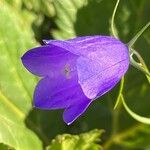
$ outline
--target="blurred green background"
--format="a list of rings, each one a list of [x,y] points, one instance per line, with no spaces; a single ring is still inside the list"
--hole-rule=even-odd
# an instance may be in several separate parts
[[[101,149],[108,150],[150,150],[150,126],[139,123],[129,116],[122,106],[115,110],[113,108],[118,94],[119,84],[111,91],[101,97],[90,106],[84,115],[77,120],[72,125],[68,126],[63,122],[61,110],[51,111],[38,110],[32,107],[32,99],[34,88],[38,80],[38,78],[31,74],[22,66],[20,58],[28,49],[40,45],[43,39],[66,39],[78,36],[91,35],[111,35],[110,26],[110,21],[116,0],[0,0],[0,150],[40,150],[44,149],[53,150],[97,150]],[[150,0],[121,0],[116,14],[115,23],[120,39],[125,43],[129,42],[132,38],[150,19]],[[127,103],[133,111],[141,115],[148,117],[150,116],[150,87],[146,79],[145,75],[132,67],[130,67],[125,77],[125,87],[123,92]],[[142,56],[150,70],[150,28],[137,40],[134,47]]]

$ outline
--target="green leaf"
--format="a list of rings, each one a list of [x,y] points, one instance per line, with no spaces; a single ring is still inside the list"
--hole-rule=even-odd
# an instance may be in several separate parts
[[[33,39],[33,34],[31,30],[31,23],[29,18],[31,17],[28,13],[21,15],[19,11],[15,10],[13,6],[10,5],[4,1],[0,1],[0,16],[1,20],[0,27],[0,82],[0,137],[0,143],[3,143],[17,150],[34,150],[32,149],[41,150],[42,148],[42,144],[38,137],[30,130],[26,126],[24,122],[28,113],[32,109],[31,99],[34,87],[36,83],[36,79],[26,71],[23,67],[20,59],[22,55],[27,49],[32,47],[35,45],[35,41]],[[26,20],[26,22],[23,21]]]
[[[45,0],[47,1],[43,0],[22,0],[22,3],[25,4],[26,8],[27,6],[27,9],[37,12],[35,13],[43,14],[47,16],[51,17],[55,15],[55,10],[53,5],[52,0]]]
[[[8,4],[14,7],[14,8],[21,9],[22,3],[22,1],[20,0],[5,0]]]
[[[4,144],[0,143],[0,150],[13,150],[15,149]]]
[[[57,25],[58,29],[54,30],[53,34],[54,38],[59,39],[66,39],[71,38],[77,36],[100,34],[109,34],[109,25],[108,21],[110,18],[113,8],[115,0],[110,3],[109,0],[102,1],[100,0],[92,0],[94,1],[88,0],[69,0],[71,1],[65,0],[58,0],[53,2],[55,7],[57,18],[56,17],[55,22]]]
[[[100,138],[102,134],[105,131],[103,130],[92,130],[92,131],[78,135],[71,135],[69,134],[59,135],[53,140],[52,141],[49,147],[48,146],[48,150],[76,150],[74,149],[83,150],[102,150],[101,146],[98,143],[100,142]]]
[[[21,10],[23,5],[24,6],[29,10],[29,11],[37,13],[41,15],[42,14],[43,16],[43,14],[47,16],[51,17],[55,15],[55,11],[54,7],[52,3],[52,0],[45,0],[47,1],[43,0],[4,0],[14,7]]]
[[[57,17],[55,20],[56,23],[59,29],[60,30],[54,30],[53,32],[53,36],[57,39],[63,39],[70,38],[76,36],[76,34],[74,28],[74,24],[76,20],[77,14],[78,9],[82,7],[87,4],[87,0],[69,0],[71,1],[65,0],[56,0],[58,1],[54,1],[53,3],[56,11]]]

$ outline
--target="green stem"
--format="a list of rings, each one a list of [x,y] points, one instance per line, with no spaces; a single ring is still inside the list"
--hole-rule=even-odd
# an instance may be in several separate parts
[[[115,104],[114,108],[115,110],[118,105],[120,100],[121,94],[123,90],[124,81],[124,77],[122,77],[120,85],[119,93]]]
[[[147,66],[146,65],[143,59],[139,53],[133,49],[131,47],[131,51],[130,49],[131,52],[130,57],[130,64],[139,70],[143,72],[146,76],[150,84],[150,73]],[[134,53],[135,55],[138,59],[140,63],[137,63],[133,58],[133,57]]]
[[[118,110],[113,110],[112,113],[113,117],[112,115],[113,120],[112,125],[112,132],[111,137],[115,135],[117,133],[118,127],[118,118],[120,110],[119,108],[120,108],[119,106]],[[115,38],[119,38],[116,30],[115,29],[115,25],[114,20],[116,13],[120,0],[117,0],[113,11],[111,22],[111,29],[112,33]],[[118,100],[117,103],[118,105]]]
[[[143,33],[150,25],[150,21],[136,34],[130,41],[129,40],[128,46],[130,49],[133,45],[137,40]]]
[[[112,33],[114,37],[118,38],[118,36],[115,30],[114,20],[116,13],[120,0],[117,0],[114,10],[112,16],[111,23],[111,27]]]
[[[144,117],[137,114],[130,109],[127,105],[124,98],[123,94],[121,94],[121,98],[123,105],[125,109],[131,117],[140,122],[144,124],[146,124],[150,125],[150,118]]]

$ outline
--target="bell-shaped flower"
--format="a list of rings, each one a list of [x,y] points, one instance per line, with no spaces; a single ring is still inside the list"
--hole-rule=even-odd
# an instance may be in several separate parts
[[[69,125],[80,116],[95,99],[103,95],[110,90],[119,82],[121,78],[126,72],[128,68],[129,64],[129,52],[128,47],[119,40],[113,37],[107,36],[85,36],[67,40],[44,40],[45,45],[32,49],[25,53],[22,58],[22,61],[25,67],[32,73],[38,76],[42,77],[35,89],[34,96],[34,106],[41,109],[64,109],[63,118],[65,122]]]

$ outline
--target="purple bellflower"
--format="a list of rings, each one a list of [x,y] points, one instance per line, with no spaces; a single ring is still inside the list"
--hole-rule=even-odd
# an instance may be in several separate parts
[[[80,116],[95,99],[103,95],[110,90],[119,82],[121,78],[126,72],[129,66],[129,52],[128,47],[119,40],[113,37],[109,36],[85,36],[67,40],[44,40],[45,45],[31,49],[23,55],[22,60],[25,67],[32,73],[38,76],[42,77],[35,89],[34,96],[34,106],[41,109],[64,109],[63,118],[65,122],[69,125]]]

